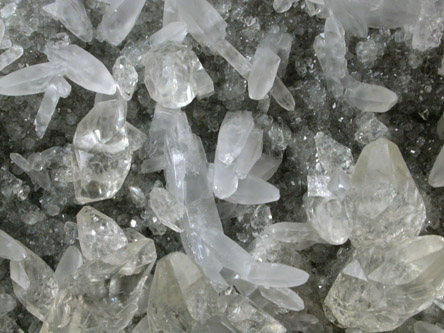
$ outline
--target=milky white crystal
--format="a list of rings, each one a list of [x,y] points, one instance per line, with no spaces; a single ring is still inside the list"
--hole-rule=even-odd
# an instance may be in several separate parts
[[[284,33],[280,31],[279,27],[273,25],[270,30],[267,34],[263,42],[269,48],[280,57],[280,62],[278,70],[278,76],[284,76],[286,71],[289,59],[293,37],[288,33]]]
[[[353,256],[354,268],[347,266],[347,271],[343,270],[339,275],[330,290],[324,302],[330,320],[337,322],[341,327],[358,329],[371,332],[391,331],[403,324],[407,319],[431,306],[438,291],[444,281],[444,268],[442,264],[444,257],[444,238],[437,236],[421,236],[377,245],[359,246]]]
[[[250,175],[243,179],[239,179],[237,190],[228,198],[225,200],[235,203],[247,205],[251,205],[262,204],[271,202],[278,201],[280,197],[280,193],[278,188],[260,178]]]
[[[84,257],[89,260],[93,260],[112,253],[117,250],[124,247],[129,243],[123,231],[115,221],[104,214],[89,206],[84,206],[77,215],[77,221],[80,246]]]
[[[388,127],[376,118],[373,113],[365,113],[357,122],[358,128],[355,134],[355,140],[362,144],[367,144],[380,138],[387,136],[389,131]]]
[[[56,0],[55,2],[44,6],[41,8],[55,17],[70,31],[76,36],[82,40],[86,42],[91,42],[93,37],[93,28],[91,23],[89,19],[82,1],[78,0]]]
[[[352,154],[351,149],[341,144],[328,135],[322,132],[318,132],[314,138],[316,147],[317,157],[323,169],[325,170],[327,174],[332,175],[338,168],[349,174],[353,171],[354,166],[354,162]]]
[[[317,243],[323,243],[324,241],[319,235],[317,231],[313,227],[311,223],[282,222],[270,225],[265,228],[265,233],[271,237],[281,242],[288,243],[294,243],[296,250],[303,250]]]
[[[27,248],[20,244],[26,250],[26,258],[20,261],[10,261],[10,271],[14,292],[17,298],[26,309],[29,312],[40,320],[43,321],[48,312],[57,293],[58,289],[53,270],[38,256]]]
[[[171,41],[181,43],[185,38],[187,34],[187,25],[183,22],[172,22],[165,25],[164,23],[164,27],[152,35],[150,37],[150,42],[152,47],[162,44],[168,41]]]
[[[282,162],[282,158],[276,158],[270,155],[266,154],[262,154],[260,158],[255,164],[251,170],[250,174],[254,176],[258,177],[264,180],[266,180],[270,179],[277,170]]]
[[[26,250],[13,238],[6,233],[0,229],[0,258],[4,258],[10,260],[16,261],[20,261],[26,258],[27,254]]]
[[[64,75],[66,71],[60,64],[54,63],[43,63],[23,68],[9,74],[1,78],[0,79],[0,94],[4,95],[13,96],[29,95],[43,93],[53,78],[57,76]]]
[[[45,51],[49,60],[53,62],[61,64],[66,70],[66,76],[71,80],[77,84],[88,90],[99,93],[108,95],[112,95],[116,93],[116,85],[112,76],[103,63],[91,54],[80,47],[76,45],[65,45],[67,46],[53,47],[48,47]]]
[[[290,9],[294,2],[294,0],[274,0],[273,5],[273,9],[278,13],[282,13],[287,11]]]
[[[356,83],[347,88],[344,95],[345,100],[351,105],[365,112],[386,112],[392,108],[396,104],[398,100],[397,94],[390,90],[382,86],[364,83]]]
[[[74,246],[69,246],[66,250],[60,260],[55,271],[55,279],[60,287],[62,285],[63,281],[69,276],[75,272],[83,263],[82,253],[78,249],[78,248]]]
[[[15,300],[11,295],[2,293],[0,295],[0,317],[14,309],[16,306],[16,302]]]
[[[177,42],[168,41],[150,49],[150,51],[143,56],[142,63],[145,67],[145,84],[151,97],[158,103],[164,107],[173,109],[182,107],[188,105],[195,98],[197,91],[197,84],[194,72],[201,69],[201,64],[195,53],[187,46]]]
[[[434,163],[429,176],[428,181],[431,186],[436,188],[439,187],[443,187],[444,185],[444,146],[440,151]]]
[[[263,130],[258,129],[254,128],[250,133],[246,143],[238,157],[236,158],[235,167],[235,171],[239,178],[244,179],[246,178],[256,163],[260,158],[262,154],[263,144]]]
[[[270,288],[260,287],[259,289],[261,294],[268,300],[274,303],[283,308],[295,311],[299,311],[304,309],[304,303],[302,299],[298,295],[298,294],[289,288]]]
[[[0,55],[0,71],[2,70],[20,58],[23,54],[23,47],[19,45],[13,45],[8,49]]]
[[[182,223],[182,218],[184,213],[184,209],[183,205],[175,200],[174,196],[166,190],[162,188],[158,187],[154,187],[150,193],[149,200],[150,206],[158,218],[161,223],[173,230],[177,232],[183,232]]]
[[[271,89],[273,86],[275,78],[276,77],[280,62],[280,57],[267,47],[260,45],[256,51],[253,61],[252,68],[248,77],[248,90],[250,98],[256,100],[262,100]]]
[[[110,254],[90,261],[81,266],[74,274],[66,278],[60,288],[43,325],[42,332],[66,332],[70,333],[83,332],[118,332],[123,330],[131,321],[138,310],[138,305],[141,297],[145,295],[144,288],[157,256],[153,241],[145,238],[134,242]]]
[[[421,5],[421,9],[418,21],[416,23],[413,28],[412,47],[415,49],[423,52],[432,48],[436,48],[440,45],[442,36],[444,31],[444,21],[443,17],[444,13],[444,4],[438,0],[424,0],[419,2]]]
[[[146,0],[121,0],[112,2],[111,4],[104,14],[102,20],[97,28],[97,32],[99,40],[104,40],[113,45],[118,45],[123,41],[133,28],[142,10]]]
[[[348,217],[351,223],[352,231],[350,238],[353,244],[360,245],[375,242],[385,242],[396,239],[401,239],[415,236],[419,234],[426,216],[424,202],[407,167],[398,147],[391,141],[384,139],[380,139],[366,146],[361,153],[352,176],[352,184],[344,201]]]

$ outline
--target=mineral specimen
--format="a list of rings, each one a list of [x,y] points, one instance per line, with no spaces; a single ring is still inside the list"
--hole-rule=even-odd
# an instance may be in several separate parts
[[[14,239],[6,233],[0,229],[0,258],[4,258],[9,260],[20,261],[26,258],[27,254],[26,250]]]
[[[434,187],[443,187],[444,185],[444,148],[442,148],[437,156],[430,173],[428,180],[429,184]]]

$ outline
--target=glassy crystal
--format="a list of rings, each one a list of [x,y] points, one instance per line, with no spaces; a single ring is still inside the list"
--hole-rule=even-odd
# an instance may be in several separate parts
[[[344,97],[347,102],[351,105],[365,112],[386,112],[392,108],[396,104],[398,100],[397,94],[390,90],[386,88],[381,86],[363,83],[357,83],[346,89]]]
[[[442,147],[434,163],[429,176],[428,181],[431,186],[436,188],[439,187],[443,187],[444,185],[444,147]]]
[[[260,178],[250,175],[244,179],[239,179],[238,186],[236,192],[227,199],[229,201],[235,203],[247,205],[251,205],[262,204],[277,201],[280,197],[280,193],[278,188]]]
[[[304,304],[303,300],[299,297],[297,293],[288,288],[268,288],[260,287],[259,289],[261,294],[268,300],[281,307],[287,309],[295,311],[299,311],[304,309]]]
[[[80,0],[56,0],[55,2],[44,6],[41,8],[56,18],[70,31],[76,36],[80,39],[86,42],[91,42],[93,37],[93,28],[91,23],[86,12],[85,8]]]
[[[124,56],[120,56],[122,57],[117,58],[112,71],[113,77],[120,92],[123,98],[127,101],[131,100],[134,91],[138,81],[138,75],[135,69],[128,58]]]
[[[270,155],[264,154],[263,153],[261,157],[260,158],[255,164],[251,170],[249,174],[258,177],[264,180],[269,180],[277,170],[282,162],[282,158],[276,158]]]
[[[381,122],[371,113],[365,113],[359,120],[357,123],[358,127],[357,131],[355,133],[355,140],[362,144],[368,144],[380,138],[386,137],[389,131],[388,127]]]
[[[19,244],[26,252],[26,258],[20,261],[10,261],[10,271],[14,292],[17,298],[27,310],[29,312],[40,320],[43,321],[49,310],[58,290],[58,286],[52,269],[38,256],[21,244]]]
[[[420,2],[421,4],[421,11],[417,22],[414,27],[413,33],[412,44],[413,48],[423,52],[429,49],[438,47],[440,44],[444,29],[444,21],[443,17],[444,11],[444,5],[441,1],[433,0],[424,0]]]
[[[333,175],[330,180],[327,186],[327,188],[331,194],[338,198],[341,202],[344,199],[347,193],[351,186],[351,176],[340,169],[338,169]]]
[[[171,41],[181,43],[185,38],[187,34],[187,25],[183,22],[170,22],[166,26],[164,22],[164,27],[152,35],[151,34],[150,41],[152,47],[162,44],[168,41]]]
[[[365,147],[359,158],[352,176],[352,185],[344,201],[346,209],[352,228],[352,232],[350,238],[353,244],[360,245],[371,242],[385,242],[395,239],[401,239],[418,235],[422,227],[426,216],[424,202],[397,146],[392,142],[385,139],[379,139]]]
[[[66,278],[59,290],[50,311],[47,316],[42,331],[47,332],[118,332],[124,329],[131,321],[138,309],[138,303],[144,292],[144,287],[157,256],[153,241],[146,238],[132,243],[110,254],[88,262],[82,266],[72,275]]]
[[[329,136],[322,132],[318,132],[314,138],[316,146],[317,156],[322,167],[328,174],[332,175],[338,168],[342,169],[345,173],[350,173],[353,171],[354,163],[353,157],[351,151],[351,149],[339,143]]]
[[[278,26],[272,26],[266,36],[263,42],[269,48],[280,57],[280,62],[278,72],[279,77],[285,75],[289,59],[293,37],[289,33],[285,33],[281,32]]]
[[[206,321],[219,311],[218,304],[218,296],[204,275],[201,269],[189,257],[181,253],[175,252],[168,255],[157,262],[156,269],[150,291],[147,313],[150,330],[156,331],[173,332],[184,331],[193,331],[193,329]]]
[[[322,243],[325,241],[319,237],[319,233],[312,227],[314,226],[310,223],[282,222],[265,227],[265,233],[271,237],[281,242],[288,243],[294,243],[296,250],[303,250],[317,243]]]
[[[0,55],[0,71],[2,70],[20,58],[23,54],[23,47],[19,45],[13,45],[8,49]]]
[[[362,246],[357,249],[350,264],[341,272],[331,288],[325,300],[325,305],[328,309],[330,320],[336,321],[341,327],[359,329],[372,332],[389,331],[393,330],[404,323],[407,319],[429,307],[433,302],[439,289],[444,281],[444,268],[442,264],[444,257],[444,238],[437,236],[422,236],[378,245]]]
[[[254,57],[252,67],[248,77],[248,89],[250,98],[256,100],[262,100],[271,89],[272,88],[276,77],[280,62],[280,57],[267,47],[260,45],[257,50]]]
[[[142,10],[146,0],[120,0],[118,1],[114,1],[109,7],[104,14],[102,20],[97,28],[98,39],[106,41],[113,45],[118,45],[123,41],[133,28]]]
[[[12,310],[16,307],[16,302],[14,298],[11,295],[2,293],[1,295],[0,293],[0,317],[1,317]]]
[[[44,92],[54,77],[64,75],[66,70],[59,64],[51,63],[43,63],[23,68],[9,74],[1,78],[0,79],[0,94],[4,95],[13,96],[30,95]]]
[[[183,232],[182,223],[182,219],[184,212],[184,208],[182,204],[176,201],[173,195],[163,188],[155,187],[150,193],[149,202],[152,209],[158,218],[160,222],[176,232]]]
[[[221,199],[225,199],[229,197],[236,192],[237,188],[238,190],[239,179],[235,171],[235,165],[226,165],[216,159],[213,169],[211,174],[209,171],[209,176],[213,175],[212,180],[212,188],[215,196]]]
[[[18,261],[25,259],[27,255],[27,251],[13,238],[6,233],[0,229],[0,258],[4,258],[9,260]]]
[[[175,42],[169,41],[152,48],[148,53],[143,56],[142,63],[145,67],[145,84],[151,97],[158,103],[167,108],[176,109],[188,105],[196,97],[197,83],[195,80],[194,72],[202,67],[195,53],[188,46]]]
[[[116,85],[112,76],[102,62],[88,52],[76,45],[67,45],[54,48],[49,47],[45,51],[49,60],[53,62],[61,64],[66,70],[66,76],[72,81],[86,89],[91,91],[107,95],[114,95],[116,92]]]
[[[78,248],[74,246],[69,246],[61,258],[59,262],[55,271],[55,279],[60,287],[62,285],[63,281],[69,276],[73,274],[83,263],[82,253],[78,249]]]
[[[91,260],[96,259],[114,252],[124,247],[128,244],[128,240],[122,230],[114,220],[91,207],[85,205],[77,215],[77,219],[79,239],[82,253],[86,259]]]

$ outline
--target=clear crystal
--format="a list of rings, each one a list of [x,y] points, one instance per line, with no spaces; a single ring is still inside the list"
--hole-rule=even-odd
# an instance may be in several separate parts
[[[131,100],[133,93],[138,82],[138,75],[135,69],[128,58],[124,56],[120,56],[122,57],[117,58],[114,64],[112,72],[115,81],[123,98],[127,101]]]
[[[250,98],[256,100],[260,100],[264,99],[266,95],[272,88],[276,77],[280,62],[280,57],[267,47],[265,46],[259,45],[254,57],[252,67],[248,77],[248,89]]]
[[[23,47],[19,45],[13,45],[8,49],[0,55],[0,71],[1,71],[8,66],[20,58],[23,54]]]
[[[82,253],[78,249],[76,246],[71,246],[66,249],[57,266],[54,277],[60,287],[66,278],[73,274],[83,263]]]
[[[183,232],[182,223],[182,219],[184,212],[184,208],[182,204],[176,201],[173,195],[166,190],[162,188],[158,187],[154,187],[150,193],[149,202],[152,209],[158,218],[161,223],[173,230],[177,232]]]
[[[25,259],[27,255],[27,251],[13,238],[6,233],[0,229],[0,258],[4,258],[9,260],[18,261]]]

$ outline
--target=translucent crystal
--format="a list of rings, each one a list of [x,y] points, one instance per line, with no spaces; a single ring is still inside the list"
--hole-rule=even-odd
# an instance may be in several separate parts
[[[280,197],[280,193],[278,188],[260,178],[250,175],[244,179],[239,179],[238,186],[236,192],[225,200],[235,203],[247,205],[251,205],[262,204],[277,201]]]
[[[417,333],[444,333],[444,329],[441,328],[436,325],[422,321],[417,321],[414,325],[414,332]]]
[[[0,229],[0,258],[4,258],[10,260],[18,261],[22,260],[26,258],[26,250],[13,238],[6,233]]]
[[[317,243],[322,243],[325,241],[321,239],[318,233],[313,227],[311,223],[282,222],[265,227],[265,233],[271,237],[281,242],[288,243],[294,243],[296,250],[303,250]]]
[[[8,49],[0,55],[0,71],[2,70],[20,58],[23,54],[23,47],[19,45],[13,45]]]
[[[85,205],[77,215],[77,220],[80,246],[84,257],[89,260],[96,259],[114,252],[115,251],[124,247],[128,244],[128,240],[122,230],[114,220],[91,207]]]
[[[239,295],[232,299],[227,308],[226,313],[228,321],[232,325],[238,330],[242,332],[264,332],[283,333],[287,331],[285,327],[265,311],[254,306],[248,298]]]
[[[331,194],[338,198],[342,201],[345,197],[347,193],[351,186],[351,176],[340,169],[337,169],[331,178],[327,186],[328,189]]]
[[[330,319],[335,321],[342,327],[359,329],[372,332],[389,331],[393,330],[404,323],[408,318],[428,308],[433,302],[440,287],[444,281],[444,268],[442,264],[444,257],[444,238],[437,236],[422,236],[379,245],[362,246],[357,249],[352,259],[355,261],[353,270],[347,265],[349,273],[342,271],[337,278],[326,297],[325,302]]]
[[[86,42],[91,42],[93,37],[93,28],[91,23],[87,15],[85,8],[80,0],[56,0],[55,2],[44,6],[41,8],[56,18],[70,31],[76,36],[80,39]]]
[[[294,0],[274,0],[273,5],[273,9],[278,13],[282,13],[287,11],[290,9],[294,2]]]
[[[60,287],[65,279],[74,273],[83,263],[82,253],[78,249],[76,246],[71,246],[66,249],[57,266],[54,277]]]
[[[253,130],[254,124],[252,113],[247,111],[240,111],[238,112],[227,112],[220,128],[218,136],[216,158],[220,161],[227,165],[231,164],[239,155],[246,144],[252,130]]]
[[[397,146],[392,142],[385,139],[379,139],[365,147],[360,156],[352,176],[352,185],[344,201],[349,219],[352,226],[352,233],[350,237],[353,244],[360,245],[371,242],[385,242],[395,239],[401,239],[418,235],[425,219],[425,206],[420,194]]]
[[[239,180],[238,176],[236,174],[234,165],[226,165],[216,159],[212,172],[213,173],[208,173],[213,176],[212,178],[212,188],[215,196],[221,199],[225,199],[229,197],[235,193],[238,188]]]
[[[281,32],[278,26],[273,26],[267,34],[263,42],[267,46],[275,53],[280,57],[280,62],[278,70],[278,75],[283,76],[285,75],[289,59],[293,38],[290,33],[285,33]]]
[[[27,310],[29,312],[40,320],[43,321],[48,312],[57,293],[58,289],[53,270],[38,256],[24,246],[20,244],[26,252],[26,258],[20,261],[10,261],[10,271],[14,292],[17,298]]]
[[[106,41],[113,45],[118,45],[123,41],[133,28],[142,10],[146,0],[120,0],[118,1],[114,1],[109,7],[104,14],[102,20],[97,28],[98,39]]]
[[[67,81],[61,77],[55,77],[49,84],[46,89],[34,123],[36,129],[36,133],[39,138],[43,137],[51,120],[56,107],[60,97],[67,97],[71,91],[71,87]]]
[[[131,100],[134,91],[138,81],[138,75],[135,69],[128,58],[124,56],[120,56],[122,57],[117,58],[112,71],[113,77],[120,92],[123,98],[127,101]]]
[[[47,87],[54,77],[66,74],[65,73],[65,69],[59,64],[51,63],[43,63],[23,68],[9,74],[1,78],[0,79],[0,94],[4,95],[13,96],[29,95],[41,93],[45,91]]]
[[[260,178],[264,180],[266,180],[270,179],[277,170],[282,162],[282,158],[276,158],[270,155],[264,154],[260,157],[260,158],[255,164],[251,170],[250,175],[252,175]]]
[[[188,46],[175,42],[169,41],[152,48],[143,58],[142,63],[145,67],[145,84],[151,97],[158,103],[165,107],[174,109],[189,105],[196,95],[197,84],[195,80],[194,71],[198,70],[201,66],[200,62],[195,53]]]
[[[347,102],[351,105],[365,112],[385,112],[389,110],[397,103],[398,99],[397,94],[390,90],[386,88],[381,86],[363,83],[357,83],[346,89],[344,97]]]
[[[299,297],[297,293],[288,288],[268,288],[260,287],[259,289],[261,294],[268,300],[281,307],[287,309],[295,311],[299,311],[304,309],[304,304],[303,300]]]
[[[164,43],[170,41],[181,43],[185,38],[187,34],[187,25],[183,22],[172,22],[166,25],[164,23],[164,27],[155,33],[150,37],[150,42],[153,47]]]
[[[365,113],[363,117],[359,121],[358,126],[359,126],[355,134],[355,140],[362,144],[368,144],[373,141],[387,136],[389,131],[388,127],[381,122],[371,113]]]
[[[256,100],[262,100],[271,89],[273,86],[275,78],[276,77],[280,62],[280,57],[267,47],[260,45],[256,51],[253,61],[252,67],[248,77],[248,89],[250,98]]]
[[[100,331],[113,332],[118,332],[124,329],[131,321],[138,309],[138,303],[144,292],[144,287],[157,256],[153,241],[145,238],[129,244],[125,247],[103,257],[90,261],[82,266],[71,276],[67,277],[62,285],[46,318],[42,332],[96,332]]]
[[[76,45],[67,45],[54,48],[49,47],[45,51],[49,60],[61,64],[66,70],[66,76],[71,80],[77,84],[88,90],[99,93],[109,95],[114,95],[116,91],[116,85],[112,76],[102,62],[88,52]]]
[[[444,185],[444,147],[442,147],[434,163],[429,176],[428,181],[431,186],[436,188],[439,187],[443,187]]]
[[[339,143],[327,135],[322,132],[318,132],[315,137],[315,141],[317,154],[319,161],[322,167],[328,174],[332,175],[338,168],[342,169],[345,173],[350,173],[353,171],[354,163],[353,157],[351,151],[351,149]]]
[[[149,327],[154,331],[174,332],[179,331],[193,331],[193,329],[203,323],[215,314],[219,312],[218,305],[218,296],[204,275],[201,269],[189,257],[182,253],[174,252],[159,260],[156,266],[153,282],[151,286],[147,312]]]
[[[183,232],[182,223],[182,219],[184,212],[184,208],[182,204],[176,201],[173,195],[163,188],[155,187],[150,193],[149,202],[152,209],[158,218],[160,222],[176,232]]]
[[[412,42],[412,47],[423,52],[429,49],[438,47],[440,44],[444,29],[444,21],[443,17],[444,11],[444,5],[441,1],[435,0],[424,0],[420,2],[421,4],[421,12],[418,20],[414,27]]]
[[[14,298],[11,295],[2,293],[1,295],[0,293],[0,317],[1,317],[12,310],[16,307],[16,302]]]

